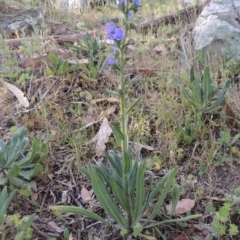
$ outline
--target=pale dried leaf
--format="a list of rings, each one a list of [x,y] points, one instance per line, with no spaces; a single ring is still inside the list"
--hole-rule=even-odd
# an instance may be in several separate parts
[[[30,182],[31,186],[31,189],[35,192],[37,192],[38,191],[37,184],[35,180],[31,180]]]
[[[69,197],[68,192],[68,190],[64,190],[63,192],[62,190],[61,203],[67,203],[68,197]]]
[[[135,142],[133,142],[134,148],[137,152],[138,151],[142,149],[145,149],[149,151],[153,151],[157,150],[157,149],[150,146]]]
[[[57,226],[57,224],[53,221],[49,222],[48,225],[52,227],[56,232],[61,233],[65,230]]]
[[[95,151],[96,149],[96,154],[98,157],[103,156],[104,152],[106,148],[106,146],[105,144],[107,143],[112,132],[112,130],[110,126],[107,118],[104,118],[99,130],[97,134],[94,138],[95,139],[92,139],[97,141]]]
[[[81,196],[84,202],[88,202],[92,199],[91,196],[90,192],[83,186],[81,190]]]
[[[166,47],[162,44],[158,44],[160,45],[156,45],[153,49],[155,51],[159,53],[161,53],[161,55],[166,56],[167,52]]]
[[[179,214],[183,214],[191,210],[195,205],[195,200],[189,199],[183,199],[179,201],[177,202],[179,203],[177,203],[175,211],[177,215]],[[172,204],[168,204],[167,206],[166,204],[167,213],[170,214],[171,214],[172,208]]]
[[[69,239],[67,240],[74,240],[75,238],[73,236],[72,231],[69,236]]]
[[[108,109],[102,112],[101,113],[99,117],[99,119],[103,119],[107,117],[116,111],[116,106],[114,105],[112,106]]]
[[[88,59],[81,59],[77,60],[73,59],[68,59],[68,61],[67,59],[68,63],[75,65],[76,64],[88,64],[89,60],[88,62]]]
[[[107,101],[111,103],[116,103],[120,102],[118,98],[112,97],[108,98],[100,98],[92,100],[92,102],[93,104],[100,103],[100,102]]]
[[[4,81],[3,79],[2,81],[3,85],[10,91],[15,95],[19,102],[21,106],[25,107],[25,108],[29,107],[29,102],[27,98],[25,97],[23,92],[18,88],[12,84],[9,83]]]
[[[98,120],[92,121],[86,124],[84,127],[80,128],[80,130],[86,129],[87,128],[95,124],[96,124],[101,121],[100,119]]]

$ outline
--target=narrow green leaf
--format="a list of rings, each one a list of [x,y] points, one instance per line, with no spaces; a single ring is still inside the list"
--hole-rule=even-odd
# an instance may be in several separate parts
[[[138,170],[138,162],[139,161],[135,160],[133,167],[132,167],[129,179],[129,191],[130,197],[132,197],[135,191],[136,181],[137,178],[136,177]]]
[[[21,175],[24,179],[29,180],[30,180],[43,170],[43,166],[41,164],[37,163],[34,167],[33,169],[29,170],[24,170],[26,171],[22,170],[19,173],[20,177]]]
[[[136,102],[131,105],[133,106],[130,106],[128,110],[127,110],[125,114],[129,114],[129,112],[131,112],[136,105],[140,102],[141,98],[140,97],[135,101]]]
[[[98,74],[98,72],[96,68],[94,67],[92,67],[91,70],[92,75],[93,79],[96,79]]]
[[[172,191],[172,204],[171,215],[175,213],[176,206],[178,202],[183,188],[176,185],[174,185]]]
[[[110,126],[112,130],[114,137],[119,147],[120,145],[121,147],[121,143],[124,139],[123,135],[120,129],[116,124],[112,123],[110,123]]]
[[[211,99],[212,95],[212,82],[209,71],[209,67],[206,67],[204,70],[203,80],[203,84],[204,98],[204,107],[206,107]]]
[[[104,219],[98,215],[85,209],[79,207],[71,206],[53,206],[50,208],[54,211],[57,211],[66,213],[70,213],[77,214],[81,216],[83,216],[94,219],[101,222],[106,225],[108,226],[112,226],[112,224]]]
[[[195,108],[197,109],[197,104],[196,106],[195,100],[188,92],[184,87],[181,87],[181,90],[184,96],[190,105],[191,105]]]
[[[75,164],[79,171],[84,173],[88,179],[90,181],[91,181],[91,177],[88,169],[81,166],[80,163],[76,162]]]
[[[210,112],[214,110],[216,108],[220,106],[223,102],[225,98],[226,93],[229,87],[230,87],[231,81],[229,80],[225,83],[224,87],[220,93],[217,99],[216,100],[210,107],[206,108],[205,112]]]
[[[159,199],[152,212],[145,223],[144,224],[145,227],[151,219],[152,220],[155,217],[156,213],[160,208],[162,206],[167,195],[170,190],[171,186],[172,185],[178,170],[177,166],[176,168],[172,169],[167,177],[167,179],[163,188],[160,195]]]
[[[119,185],[121,187],[122,187],[123,190],[124,186],[123,178],[119,176],[117,172],[115,172],[117,171],[113,169],[112,172],[112,176]]]
[[[56,68],[57,64],[58,66],[58,60],[57,56],[53,54],[49,54],[49,57],[52,62]]]
[[[8,197],[7,189],[6,185],[1,192],[0,195],[0,226],[1,226],[4,220],[5,215],[9,204],[14,196],[16,192],[16,190],[12,191]]]
[[[116,222],[122,226],[122,227],[127,228],[127,222],[125,218],[123,216],[121,211],[116,204],[115,204],[107,190],[103,180],[104,179],[100,178],[95,169],[91,168],[90,168],[89,172],[90,172],[92,183],[93,188],[99,202],[104,209]]]
[[[236,134],[233,138],[230,144],[231,145],[233,145],[240,137],[240,133],[238,134]]]
[[[114,196],[118,202],[125,211],[128,209],[127,204],[127,203],[124,191],[122,187],[122,186],[119,185],[116,180],[112,177],[110,179],[112,191],[113,191]]]
[[[145,161],[138,166],[138,167],[136,183],[136,200],[134,212],[133,217],[133,223],[132,227],[136,225],[139,221],[142,214],[143,214],[142,210],[142,206],[144,202],[145,194],[144,179],[144,175],[146,168],[146,163]]]
[[[121,158],[117,155],[117,153],[111,150],[105,153],[105,154],[109,162],[110,162],[111,168],[116,170],[120,177],[121,176],[122,178],[123,174],[123,167]]]
[[[111,186],[110,181],[110,177],[112,173],[102,164],[99,165],[101,166],[93,166],[94,170],[95,168],[96,170],[99,175],[100,176],[101,176],[107,185],[107,186]]]
[[[203,106],[203,96],[201,88],[201,86],[200,86],[198,81],[196,80],[192,82],[193,94],[196,101],[197,109],[198,110],[202,110]]]
[[[10,177],[9,180],[10,183],[15,186],[21,188],[31,188],[31,186],[29,182],[25,181],[20,178],[16,177]]]
[[[166,220],[156,223],[147,225],[145,224],[146,222],[144,224],[143,230],[144,229],[150,228],[165,224],[173,223],[177,223],[187,221],[193,219],[198,218],[202,216],[201,214],[197,214],[195,215],[191,215],[189,216],[176,219],[170,219]]]
[[[167,173],[156,185],[152,191],[149,197],[150,202],[154,197],[156,197],[157,194],[160,194],[160,190],[164,185],[168,178],[171,173],[172,175],[172,173],[174,169],[173,169]]]
[[[8,177],[11,178],[18,176],[20,171],[19,167],[15,164],[14,164],[10,171],[8,173]]]
[[[132,162],[130,161],[132,161],[129,153],[127,152],[125,152],[124,155],[124,172],[125,174],[129,173],[129,172],[131,168]]]
[[[195,68],[191,67],[190,74],[190,78],[191,82],[195,81],[196,79],[194,73],[194,69]]]

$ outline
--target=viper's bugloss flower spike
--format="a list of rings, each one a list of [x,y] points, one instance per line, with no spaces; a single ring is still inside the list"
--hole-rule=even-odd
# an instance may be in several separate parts
[[[108,39],[113,40],[114,40],[113,35],[114,34],[116,29],[116,25],[113,23],[111,22],[106,24],[107,34]]]
[[[116,27],[115,32],[113,35],[113,40],[118,41],[120,41],[124,39],[125,35],[124,30],[121,28],[117,28]]]
[[[108,39],[112,40],[119,41],[123,40],[125,36],[125,33],[123,29],[121,28],[117,28],[115,24],[113,23],[107,23],[106,27],[107,31],[107,35]]]
[[[138,7],[141,6],[141,0],[134,0],[133,3],[134,5]]]
[[[111,56],[109,56],[108,59],[108,61],[107,61],[110,66],[114,65],[116,62],[116,60]]]
[[[120,4],[124,4],[125,2],[125,0],[118,0],[119,5]]]
[[[133,16],[133,11],[129,11],[131,12],[128,12],[128,17],[130,20]]]

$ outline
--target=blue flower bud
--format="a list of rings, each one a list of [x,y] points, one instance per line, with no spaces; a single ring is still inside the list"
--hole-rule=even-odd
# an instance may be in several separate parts
[[[107,61],[110,66],[114,65],[116,63],[115,59],[111,56],[109,56],[108,59],[108,61]]]

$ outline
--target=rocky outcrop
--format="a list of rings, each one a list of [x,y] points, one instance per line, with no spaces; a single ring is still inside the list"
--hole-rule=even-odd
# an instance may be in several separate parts
[[[13,7],[10,5],[5,4],[5,2],[0,0],[0,36],[3,37],[8,38],[12,38],[22,36],[27,36],[31,35],[34,31],[38,31],[41,27],[43,23],[44,19],[44,10],[41,8],[27,8],[29,9],[23,8],[25,7],[19,8]]]
[[[227,58],[234,57],[240,60],[240,0],[211,0],[209,4],[206,5],[197,20],[194,27],[193,32],[194,46],[195,50],[201,50],[206,48],[212,53],[218,55],[226,56]]]
[[[181,0],[180,2],[182,7],[187,7],[188,5],[195,4],[199,4],[204,2],[206,0]]]

